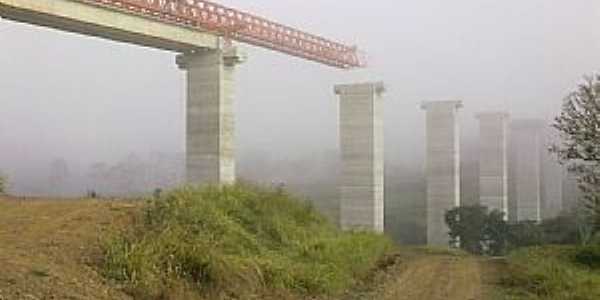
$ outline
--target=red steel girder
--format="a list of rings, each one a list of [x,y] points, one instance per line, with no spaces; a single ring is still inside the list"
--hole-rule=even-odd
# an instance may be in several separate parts
[[[84,3],[99,5],[160,20],[166,22],[188,27],[205,32],[209,32],[236,41],[269,49],[335,67],[345,69],[357,68],[365,66],[356,47],[346,45],[311,34],[247,13],[208,1],[200,0],[75,0]]]

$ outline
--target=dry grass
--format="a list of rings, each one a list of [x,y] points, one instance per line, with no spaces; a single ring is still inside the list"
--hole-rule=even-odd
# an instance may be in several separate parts
[[[129,222],[131,214],[137,209],[132,203],[108,202],[97,200],[47,200],[0,197],[0,299],[127,299],[131,298],[117,288],[106,283],[95,267],[96,261],[100,254],[100,241],[102,237],[123,227]]]

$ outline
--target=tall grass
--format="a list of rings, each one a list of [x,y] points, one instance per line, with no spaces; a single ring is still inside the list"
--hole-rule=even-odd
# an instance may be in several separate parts
[[[508,270],[501,280],[506,295],[505,299],[557,300],[561,299],[588,300],[600,299],[600,272],[577,262],[576,258],[579,252],[576,247],[560,246],[546,246],[520,249],[514,252],[508,257]]]
[[[267,292],[282,291],[298,295],[335,295],[347,288],[374,266],[376,262],[391,246],[390,241],[382,236],[364,232],[347,233],[339,231],[323,217],[315,212],[311,206],[283,192],[243,185],[197,188],[189,187],[178,189],[149,202],[133,229],[105,243],[104,273],[108,278],[124,283],[133,294],[140,298],[167,298],[177,291],[183,289],[208,298],[253,298]]]

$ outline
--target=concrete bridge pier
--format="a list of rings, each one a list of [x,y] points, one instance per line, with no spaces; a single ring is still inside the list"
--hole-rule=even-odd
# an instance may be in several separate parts
[[[479,174],[480,204],[487,207],[490,211],[495,210],[502,211],[505,215],[505,219],[508,219],[508,207],[507,154],[508,132],[508,114],[504,112],[484,112],[476,115],[479,120],[480,128],[480,141],[479,149],[480,153],[479,164]]]
[[[243,62],[245,58],[235,47],[227,50],[217,49],[207,49],[180,55],[176,58],[179,67],[187,72],[186,137],[186,176],[188,184],[230,184],[235,182],[234,118],[233,111],[234,89],[234,73],[236,65]]]
[[[434,101],[422,103],[422,109],[426,110],[426,169],[427,191],[427,245],[447,246],[449,243],[448,228],[445,222],[445,212],[460,205],[460,141],[459,126],[457,118],[458,109],[462,107],[462,101]]]
[[[344,229],[358,229],[369,230],[382,233],[384,229],[384,165],[383,102],[382,95],[385,90],[383,83],[370,83],[339,85],[335,86],[335,92],[339,97],[339,137],[341,155],[340,206],[340,226]]]
[[[511,149],[509,166],[512,179],[509,188],[509,221],[513,222],[526,221],[541,221],[542,217],[542,197],[541,193],[542,189],[542,167],[541,162],[544,149],[543,137],[544,121],[535,119],[519,119],[512,121],[511,128],[510,149]]]

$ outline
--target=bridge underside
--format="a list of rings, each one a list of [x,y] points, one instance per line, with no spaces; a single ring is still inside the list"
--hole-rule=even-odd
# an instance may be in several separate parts
[[[20,22],[36,25],[123,42],[149,47],[178,52],[187,52],[204,48],[214,49],[218,47],[218,37],[192,29],[153,20],[140,16],[129,14],[114,10],[68,0],[0,0],[0,17]]]

